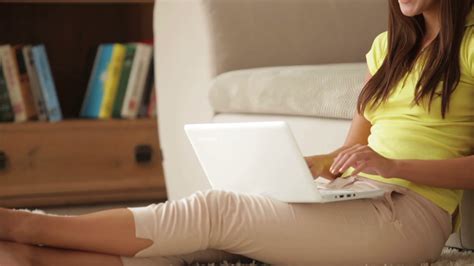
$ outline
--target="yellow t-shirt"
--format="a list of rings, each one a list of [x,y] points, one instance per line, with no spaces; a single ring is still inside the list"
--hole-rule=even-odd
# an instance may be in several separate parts
[[[451,96],[449,108],[444,120],[441,115],[441,97],[434,97],[430,113],[424,104],[413,105],[416,84],[420,77],[422,68],[420,63],[397,84],[387,102],[374,109],[366,108],[363,116],[372,124],[371,133],[368,139],[368,146],[384,157],[392,159],[409,159],[438,160],[468,156],[474,154],[474,8],[468,16],[460,52],[460,68],[461,72],[460,81],[456,89]],[[445,189],[416,184],[401,178],[386,178],[376,175],[360,173],[360,175],[368,178],[409,188],[430,200],[451,214],[454,212],[462,196],[462,190]],[[366,56],[369,71],[373,76],[381,65],[387,52],[387,31],[376,37],[370,50]],[[344,175],[345,176],[351,173],[353,169],[349,169]]]

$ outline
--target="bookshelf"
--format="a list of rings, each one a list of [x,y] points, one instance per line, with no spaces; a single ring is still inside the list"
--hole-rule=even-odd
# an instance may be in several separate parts
[[[32,121],[23,123],[0,123],[0,151],[7,155],[7,162],[4,168],[0,161],[0,206],[17,207],[28,207],[138,200],[164,200],[166,195],[157,130],[158,126],[155,119],[119,120],[87,120],[79,118],[79,113],[86,91],[98,45],[104,43],[118,42],[122,43],[152,39],[153,0],[0,0],[0,43],[23,44],[43,43],[46,47],[64,119],[57,123],[49,123]],[[144,146],[152,151],[151,159],[143,161],[136,160],[138,146]]]

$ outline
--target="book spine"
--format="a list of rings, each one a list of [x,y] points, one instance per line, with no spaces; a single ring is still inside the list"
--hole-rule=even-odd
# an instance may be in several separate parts
[[[38,115],[38,119],[41,121],[47,121],[48,119],[47,112],[39,81],[38,76],[32,54],[32,46],[25,46],[22,51],[30,83],[31,90]]]
[[[121,73],[122,68],[124,60],[126,49],[124,45],[120,44],[115,44],[113,48],[112,56],[109,64],[107,68],[107,78],[104,83],[104,92],[99,117],[104,119],[112,117],[112,111],[116,96]]]
[[[4,77],[3,71],[1,71],[2,67],[2,63],[0,59],[0,122],[9,122],[14,121],[15,117],[12,108],[9,94],[5,78]]]
[[[127,89],[125,100],[122,109],[122,117],[132,119],[137,117],[138,111],[143,95],[146,78],[152,57],[152,49],[150,45],[142,44],[137,44],[137,48],[136,55],[133,62],[132,69]]]
[[[104,44],[100,45],[96,56],[92,72],[89,81],[87,91],[81,111],[81,117],[94,118],[98,118],[103,97],[104,87],[104,78],[107,73],[107,66],[111,58],[113,48],[113,44]]]
[[[19,78],[18,77],[18,71],[15,67],[13,62],[14,58],[13,50],[10,45],[5,45],[0,47],[0,54],[2,59],[3,71],[7,86],[10,98],[12,108],[15,115],[15,122],[22,122],[27,120],[26,108],[22,97]]]
[[[126,52],[119,83],[116,97],[112,113],[113,118],[121,118],[121,112],[126,92],[127,86],[129,80],[136,49],[136,44],[126,44]]]
[[[150,63],[147,76],[146,78],[145,87],[142,99],[139,109],[138,116],[141,117],[146,117],[148,112],[148,107],[150,103],[151,94],[154,81],[154,71],[153,60],[151,60]]]
[[[22,46],[17,46],[14,48],[15,56],[15,61],[18,71],[19,78],[21,91],[25,106],[27,117],[30,119],[34,119],[38,118],[38,114],[33,97],[30,84],[30,80],[27,72],[22,50]]]
[[[54,82],[51,71],[46,52],[44,45],[40,45],[32,47],[33,56],[36,63],[40,85],[41,86],[47,109],[48,116],[49,120],[53,122],[62,120],[62,115],[58,99]]]

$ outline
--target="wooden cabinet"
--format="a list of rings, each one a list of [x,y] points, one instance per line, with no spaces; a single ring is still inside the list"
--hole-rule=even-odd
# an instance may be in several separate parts
[[[161,164],[161,155],[158,143],[156,124],[153,120],[101,121],[74,120],[57,123],[44,123],[0,124],[0,151],[5,154],[6,162],[5,167],[0,170],[0,206],[25,206],[56,205],[116,200],[147,199],[162,199],[166,197]]]
[[[16,123],[0,123],[0,153],[4,153],[7,161],[3,168],[0,157],[0,207],[27,207],[137,200],[165,200],[166,195],[157,130],[157,119],[117,120],[86,120],[78,118],[98,45],[102,43],[144,41],[153,39],[152,28],[153,1],[147,0],[0,0],[0,43],[23,44],[45,44],[57,89],[58,96],[65,120],[57,123],[34,122]]]

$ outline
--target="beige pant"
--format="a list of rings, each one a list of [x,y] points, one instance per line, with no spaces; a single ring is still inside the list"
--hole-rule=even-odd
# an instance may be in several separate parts
[[[362,181],[370,182],[386,190],[385,197],[376,199],[366,199],[320,204],[290,204],[277,201],[264,196],[244,194],[215,190],[196,193],[185,199],[152,205],[141,208],[130,208],[134,215],[137,237],[153,240],[153,245],[139,252],[136,257],[148,258],[121,258],[125,266],[140,265],[177,265],[198,262],[213,262],[223,260],[233,261],[247,257],[267,263],[281,265],[344,265],[398,263],[416,263],[433,261],[438,257],[451,231],[451,219],[449,214],[421,196],[405,188],[377,182],[360,177],[352,177],[347,180],[345,185],[349,187]]]

